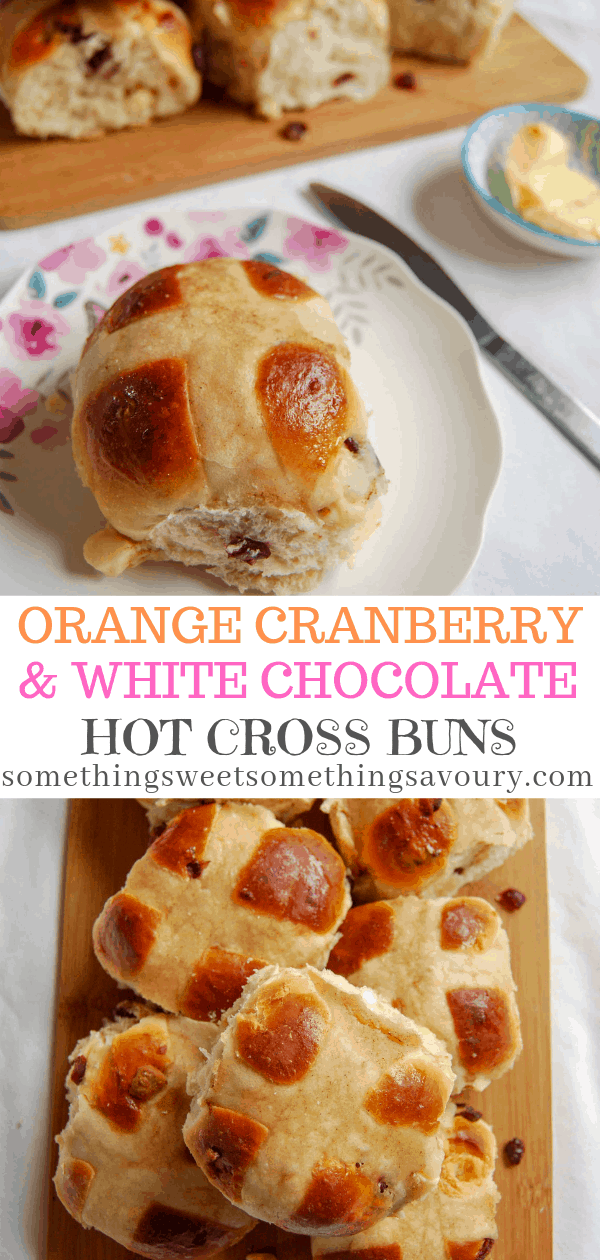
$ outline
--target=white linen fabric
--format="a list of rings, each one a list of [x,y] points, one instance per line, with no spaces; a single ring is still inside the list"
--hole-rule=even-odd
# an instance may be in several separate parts
[[[0,1155],[0,1258],[8,1260],[37,1260],[42,1255],[46,1192],[50,1079],[53,1033],[53,1008],[58,937],[57,933],[66,812],[63,801],[0,801],[0,1123],[4,1143]],[[596,1193],[600,1177],[600,1058],[597,1051],[600,1036],[600,801],[556,801],[547,804],[552,980],[552,1049],[553,1053],[555,1260],[590,1254],[590,1240],[600,1238],[600,1202]]]

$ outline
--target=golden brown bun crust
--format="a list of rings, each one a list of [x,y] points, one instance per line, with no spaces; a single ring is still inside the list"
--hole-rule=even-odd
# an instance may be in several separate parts
[[[202,81],[192,59],[190,26],[180,7],[169,0],[58,0],[10,0],[0,7],[0,95],[10,109],[17,131],[42,137],[61,135],[76,139],[91,138],[122,127],[143,125],[154,118],[180,112],[199,98]]]
[[[405,54],[416,54],[434,61],[465,64],[491,50],[494,46],[514,7],[514,0],[440,0],[433,6],[426,6],[418,0],[390,0],[391,42],[394,49]]]
[[[326,1255],[329,1260],[482,1260],[489,1255],[498,1234],[495,1217],[500,1196],[493,1177],[497,1151],[494,1133],[483,1120],[468,1121],[455,1106],[449,1106],[443,1125],[444,1161],[438,1186],[428,1195],[362,1233],[351,1237],[335,1239],[316,1238],[311,1240],[312,1260]]]
[[[249,496],[281,497],[290,506],[303,506],[341,443],[338,416],[343,409],[346,431],[365,418],[347,374],[348,350],[330,320],[327,305],[311,288],[265,264],[213,259],[164,269],[141,279],[118,299],[86,344],[77,383],[74,442],[79,471],[114,527],[139,539],[146,535],[151,522],[172,510],[211,499],[207,468],[213,461],[227,467],[233,455],[236,479],[249,460],[261,461]],[[232,395],[231,384],[238,353],[248,366],[239,383],[248,396]],[[307,389],[316,401],[300,415],[295,412],[298,386],[304,402]],[[288,359],[273,366],[270,356],[284,349]],[[241,489],[227,479],[227,496],[239,497]],[[210,413],[214,406],[219,432],[214,433]],[[331,346],[318,338],[321,331],[331,339]],[[275,285],[264,281],[269,274],[276,276]],[[166,356],[170,343],[179,353]]]
[[[327,541],[363,528],[369,502],[381,489],[381,472],[366,440],[366,413],[348,372],[349,352],[325,301],[304,283],[268,264],[221,258],[166,268],[142,279],[119,298],[87,341],[77,375],[72,447],[79,474],[93,492],[112,529],[111,539],[95,544],[96,561],[102,566],[102,546],[110,548],[110,572],[118,571],[119,536],[131,550],[130,540],[188,563],[214,563],[239,572],[246,581],[263,571],[281,574],[274,560],[279,528],[285,532],[283,559],[292,569],[319,567]],[[303,529],[312,540],[312,557],[295,555],[293,533]],[[267,543],[252,529],[266,531],[272,541]],[[122,566],[140,561],[128,554]]]
[[[107,902],[94,927],[94,949],[101,964],[115,979],[134,986],[139,993],[168,1010],[180,1012],[196,1020],[217,1020],[237,999],[250,975],[269,963],[324,966],[350,902],[344,865],[332,845],[308,828],[284,828],[271,812],[258,806],[208,804],[183,811],[165,828],[130,872],[124,888]]]
[[[218,803],[245,804],[256,805],[272,811],[279,820],[285,823],[292,822],[301,815],[308,812],[314,803],[314,798],[240,798],[236,801],[229,798],[215,798]],[[151,830],[167,823],[186,809],[208,801],[191,799],[151,797],[153,798],[138,798],[138,802],[145,810]]]
[[[405,1018],[367,989],[359,990],[327,971],[270,967],[251,979],[221,1035],[209,1062],[187,1084],[194,1098],[183,1136],[207,1177],[232,1201],[259,1218],[296,1233],[327,1236],[356,1233],[395,1209],[423,1195],[437,1183],[442,1160],[440,1126],[454,1078],[441,1043],[427,1030]]]
[[[225,1200],[210,1184],[190,1159],[181,1134],[189,1103],[185,1080],[212,1047],[215,1038],[212,1027],[161,1014],[147,1013],[138,1008],[141,1018],[122,1018],[81,1040],[70,1057],[67,1091],[70,1103],[69,1123],[57,1139],[60,1154],[54,1185],[62,1204],[86,1228],[96,1228],[132,1251],[153,1260],[176,1256],[181,1260],[198,1260],[215,1255],[250,1231],[254,1223]]]
[[[385,0],[343,0],[335,6],[317,3],[313,0],[192,0],[190,16],[195,30],[203,32],[207,77],[240,103],[252,106],[263,118],[277,118],[286,110],[312,108],[328,100],[346,96],[357,103],[371,98],[388,83],[390,71],[389,34],[389,13]]]
[[[338,847],[354,877],[353,898],[359,902],[414,895],[428,897],[452,894],[467,882],[480,878],[499,865],[532,836],[527,800],[461,799],[329,799],[321,806],[329,816]]]
[[[431,1029],[452,1054],[457,1091],[469,1083],[479,1090],[511,1068],[521,1048],[520,1023],[510,962],[509,942],[497,912],[485,899],[474,897],[427,899],[412,896],[354,906],[341,926],[341,935],[330,956],[328,967],[354,984],[370,986],[404,1014]]]

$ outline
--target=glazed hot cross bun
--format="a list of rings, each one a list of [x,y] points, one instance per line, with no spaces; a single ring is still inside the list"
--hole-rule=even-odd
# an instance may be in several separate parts
[[[215,1256],[248,1233],[255,1223],[216,1190],[192,1160],[181,1135],[189,1104],[185,1080],[214,1042],[216,1031],[212,1026],[162,1014],[145,1014],[138,1006],[132,1018],[120,1018],[81,1040],[71,1055],[67,1086],[70,1109],[68,1123],[58,1138],[59,1162],[54,1180],[58,1196],[70,1214],[86,1228],[95,1228],[137,1254],[156,1260],[194,1260]]]
[[[468,1084],[480,1090],[511,1068],[522,1047],[519,1017],[511,968],[509,942],[496,910],[483,898],[429,899],[406,897],[388,901],[372,902],[352,908],[341,927],[341,935],[330,956],[328,967],[357,985],[369,985],[401,1012],[429,1028],[442,1040],[452,1055],[457,1092]]]
[[[366,411],[349,374],[349,350],[336,326],[328,303],[305,283],[267,263],[219,258],[162,269],[139,281],[117,299],[86,344],[77,375],[72,449],[81,479],[92,490],[109,525],[89,539],[84,550],[88,563],[111,577],[150,558],[206,566],[209,572],[242,590],[302,592],[318,582],[326,569],[353,554],[379,521],[378,495],[386,488],[381,468],[367,440]]]
[[[253,1215],[296,1233],[329,1236],[357,1233],[436,1186],[443,1158],[440,1125],[454,1081],[448,1054],[434,1035],[394,1010],[369,989],[356,989],[341,977],[309,967],[297,969],[272,966],[252,978],[224,1028],[210,1058],[188,1082],[193,1101],[184,1129],[185,1142],[210,1181],[238,1206]]]
[[[401,53],[419,55],[435,61],[464,64],[491,51],[514,8],[514,0],[436,0],[435,5],[425,4],[420,0],[389,0],[392,48]]]
[[[190,25],[178,5],[167,0],[10,0],[0,6],[0,95],[10,109],[16,129],[23,134],[42,137],[64,136],[76,139],[96,137],[110,130],[147,123],[153,119],[179,113],[199,98],[202,80],[193,62]]]
[[[410,895],[429,897],[452,894],[465,883],[480,878],[499,865],[520,848],[532,835],[527,800],[461,799],[327,799],[321,807],[329,816],[337,845],[353,876],[353,898],[359,902]]]
[[[388,81],[390,72],[388,7],[384,0],[336,0],[336,4],[313,0],[192,0],[192,14],[199,30],[204,30],[207,50],[207,77],[227,90],[232,98],[255,109],[263,117],[276,118],[285,110],[313,107],[338,96],[359,102],[374,96]]]
[[[350,902],[344,863],[325,838],[306,828],[284,828],[270,811],[257,806],[206,804],[184,811],[169,824],[129,873],[124,889],[108,901],[94,926],[93,937],[97,959],[112,976],[164,1008],[198,1020],[217,1020],[236,1001],[250,975],[269,963],[324,966]]]
[[[497,1237],[496,1209],[500,1196],[494,1181],[496,1142],[491,1128],[482,1119],[471,1122],[450,1106],[443,1123],[444,1159],[438,1186],[423,1199],[386,1218],[361,1234],[338,1239],[316,1238],[311,1241],[313,1259],[326,1256],[331,1260],[481,1260],[490,1253]]]
[[[152,798],[138,799],[146,813],[150,827],[153,830],[167,823],[184,810],[204,802],[192,799]],[[279,820],[286,823],[294,821],[297,817],[309,811],[314,803],[314,798],[285,798],[269,799],[239,798],[231,804],[253,804],[272,811]]]

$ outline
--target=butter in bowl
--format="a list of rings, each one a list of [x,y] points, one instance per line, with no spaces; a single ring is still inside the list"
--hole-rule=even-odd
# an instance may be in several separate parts
[[[598,257],[600,249],[600,120],[562,106],[528,103],[511,105],[491,111],[480,118],[468,129],[462,148],[462,165],[468,184],[478,204],[495,224],[526,244],[552,253],[570,257]]]

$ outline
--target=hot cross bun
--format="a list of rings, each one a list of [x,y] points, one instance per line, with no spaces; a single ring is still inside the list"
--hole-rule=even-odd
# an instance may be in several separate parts
[[[306,828],[284,828],[270,812],[257,806],[212,803],[189,809],[173,820],[130,871],[124,889],[108,901],[95,924],[93,934],[95,952],[102,966],[114,977],[162,1007],[199,1020],[216,1020],[236,1001],[250,975],[269,963],[324,966],[340,925],[350,905],[345,867],[335,849],[321,836]]]
[[[410,895],[433,897],[452,894],[464,883],[480,878],[499,865],[532,837],[527,800],[461,799],[355,799],[328,799],[321,806],[329,815],[337,845],[353,876],[353,898],[359,902]]]
[[[220,1195],[192,1160],[181,1135],[189,1104],[185,1079],[212,1046],[216,1034],[212,1026],[161,1014],[142,1014],[142,1018],[122,1018],[80,1040],[71,1055],[67,1086],[70,1109],[68,1123],[58,1138],[59,1162],[54,1180],[58,1196],[70,1214],[86,1228],[93,1227],[148,1260],[195,1260],[215,1256],[251,1231],[255,1222]]]
[[[63,136],[79,139],[101,135],[106,131],[144,124],[152,119],[178,113],[199,99],[202,81],[192,59],[191,29],[179,6],[167,0],[10,0],[0,6],[0,94],[9,108],[17,131],[31,136]]]
[[[84,550],[89,563],[111,577],[150,558],[207,566],[208,571],[240,589],[303,591],[317,584],[326,569],[353,554],[379,521],[378,495],[386,488],[381,468],[367,440],[366,412],[349,373],[350,354],[326,301],[303,282],[265,262],[218,258],[163,269],[142,279],[119,297],[87,342],[77,374],[72,446],[80,477],[93,492],[109,525],[89,539]]]
[[[352,908],[341,927],[341,936],[332,951],[327,967],[358,985],[369,985],[405,1015],[429,1027],[444,1043],[452,1055],[457,1091],[469,1084],[480,1090],[511,1068],[522,1046],[508,938],[495,909],[483,898],[426,899],[408,896],[391,901],[372,902]]]
[[[514,0],[436,0],[435,5],[424,4],[419,0],[389,0],[392,48],[402,53],[422,56],[434,61],[464,64],[491,51],[514,8]]]
[[[443,1155],[439,1129],[454,1079],[447,1053],[434,1035],[397,1012],[370,990],[358,990],[340,977],[308,967],[300,970],[273,966],[253,977],[231,1015],[208,1062],[187,1084],[194,1099],[184,1129],[184,1139],[209,1180],[237,1205],[251,1214],[296,1233],[331,1236],[356,1233],[429,1191],[438,1181]]]
[[[200,800],[189,799],[158,798],[140,798],[139,802],[146,812],[151,830],[153,830],[167,823],[184,810],[202,803]],[[279,820],[285,823],[291,822],[301,815],[309,811],[314,803],[314,798],[283,798],[271,799],[239,798],[231,804],[253,804],[272,811]]]
[[[490,1253],[497,1237],[496,1209],[500,1196],[493,1178],[496,1156],[496,1142],[491,1128],[482,1120],[470,1122],[450,1107],[443,1123],[444,1159],[438,1186],[422,1200],[409,1205],[398,1214],[393,1214],[361,1234],[338,1239],[316,1238],[311,1241],[313,1260],[326,1256],[331,1260],[481,1260]]]
[[[370,98],[387,84],[390,72],[388,7],[384,0],[338,0],[335,8],[309,0],[192,0],[191,11],[198,29],[203,30],[207,54],[207,77],[227,90],[234,100],[253,107],[263,117],[278,117],[284,110],[309,108],[336,97],[343,97],[359,102]]]

